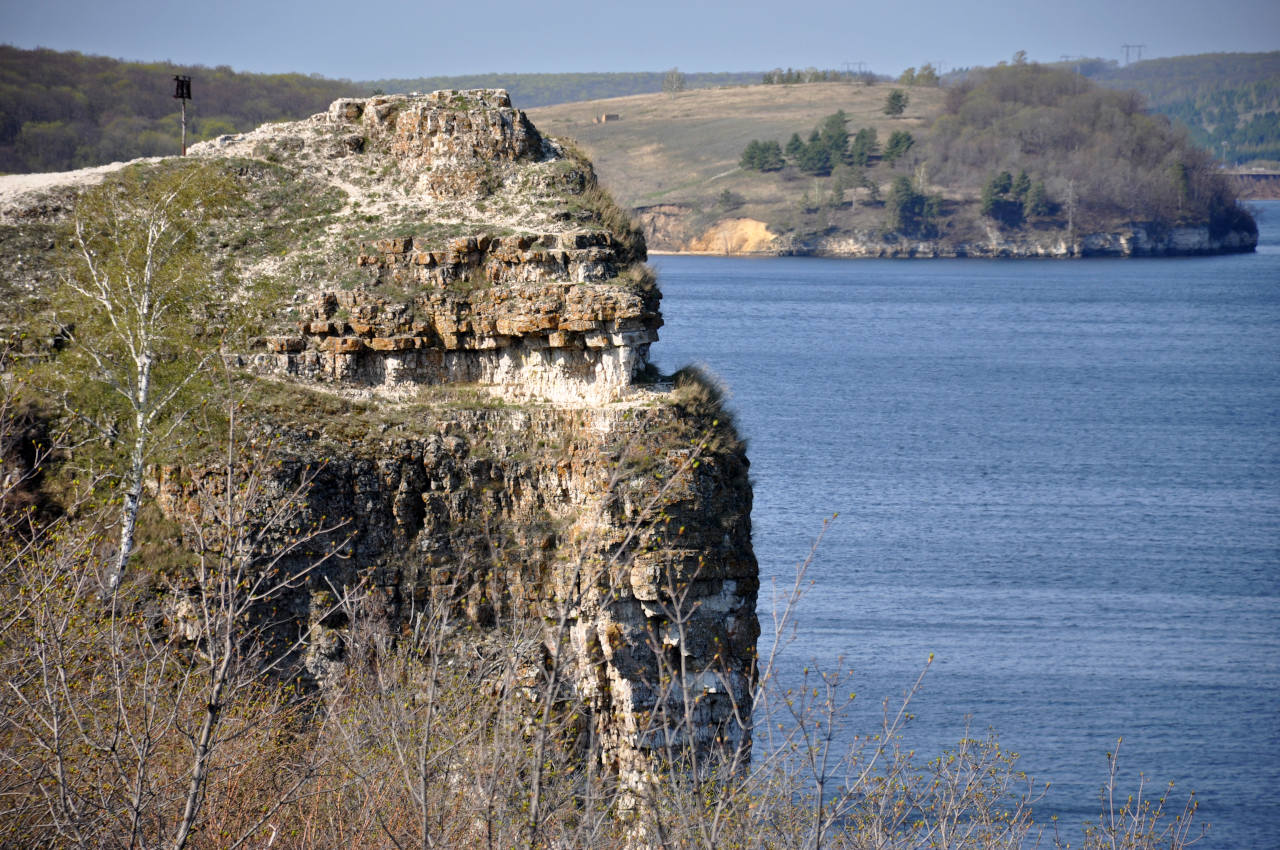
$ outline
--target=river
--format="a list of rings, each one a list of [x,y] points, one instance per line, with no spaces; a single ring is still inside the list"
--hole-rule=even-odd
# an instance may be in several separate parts
[[[664,371],[699,362],[724,381],[749,448],[755,490],[754,541],[762,572],[761,621],[771,616],[770,581],[788,583],[827,518],[838,512],[809,570],[814,586],[799,607],[798,638],[787,650],[791,668],[808,660],[853,667],[857,697],[845,734],[876,732],[882,698],[898,699],[934,653],[906,737],[921,753],[938,753],[966,734],[993,728],[1029,774],[1052,784],[1035,815],[1074,824],[1097,818],[1108,756],[1121,736],[1120,783],[1132,790],[1143,772],[1151,789],[1175,780],[1174,799],[1194,789],[1200,804],[1197,821],[1212,824],[1202,848],[1280,847],[1280,371],[1280,202],[1257,203],[1263,234],[1256,254],[1208,258],[1059,260],[857,260],[656,257],[666,322],[652,356]]]

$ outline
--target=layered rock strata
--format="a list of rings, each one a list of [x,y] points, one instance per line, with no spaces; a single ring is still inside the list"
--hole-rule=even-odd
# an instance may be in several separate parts
[[[1006,234],[993,230],[983,240],[899,239],[888,241],[878,236],[832,236],[811,241],[779,240],[778,253],[838,257],[921,258],[1150,257],[1211,255],[1252,252],[1257,246],[1257,233],[1239,230],[1216,234],[1207,226],[1170,228],[1153,225],[1134,224],[1126,228],[1103,232],[1077,234],[1070,237],[1061,233],[1035,234]]]
[[[351,386],[390,389],[428,384],[476,383],[490,387],[507,397],[568,403],[612,401],[626,394],[636,373],[643,368],[661,323],[656,286],[641,273],[621,287],[615,280],[632,261],[609,232],[570,231],[558,234],[455,238],[437,250],[415,248],[413,237],[388,238],[362,245],[357,266],[369,270],[370,289],[320,291],[307,306],[297,334],[268,339],[268,353],[253,360],[258,369],[317,380],[334,380]],[[392,301],[380,292],[390,286],[406,296]]]

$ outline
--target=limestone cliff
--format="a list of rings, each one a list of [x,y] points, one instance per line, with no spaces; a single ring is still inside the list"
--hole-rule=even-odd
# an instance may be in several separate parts
[[[1107,231],[1072,234],[1062,231],[1007,233],[991,227],[982,239],[911,239],[893,235],[889,239],[877,234],[842,234],[807,240],[779,240],[776,247],[779,254],[845,257],[915,258],[1124,257],[1209,255],[1252,252],[1257,244],[1257,231],[1239,230],[1213,233],[1209,227],[1169,227],[1148,223],[1135,223]]]
[[[739,218],[721,219],[700,233],[691,233],[680,212],[669,212],[675,205],[663,209],[647,208],[636,211],[653,245],[666,252],[696,254],[837,257],[846,258],[961,258],[1198,256],[1250,252],[1256,249],[1257,230],[1240,229],[1215,232],[1208,226],[1167,226],[1155,223],[1135,222],[1103,231],[1071,233],[1064,228],[1007,232],[990,225],[983,234],[959,238],[951,237],[911,238],[869,230],[850,230],[809,237],[772,233],[763,222]]]
[[[749,693],[755,671],[757,568],[751,545],[751,491],[744,448],[712,395],[695,382],[676,388],[647,364],[661,321],[657,283],[645,266],[644,238],[596,185],[590,164],[569,147],[541,135],[501,90],[339,100],[323,114],[193,146],[189,154],[220,164],[244,187],[248,209],[210,232],[206,248],[251,291],[275,293],[263,331],[225,356],[249,391],[248,415],[276,446],[272,488],[283,494],[302,485],[300,524],[345,517],[343,559],[310,578],[308,587],[279,603],[291,624],[316,623],[326,593],[359,586],[372,595],[371,616],[391,639],[416,609],[443,603],[476,629],[496,628],[515,617],[567,625],[570,640],[562,645],[549,628],[529,667],[560,666],[590,715],[603,760],[630,782],[640,782],[690,700],[697,746],[749,746]],[[88,176],[70,175],[28,191],[0,192],[0,234],[25,265],[9,283],[24,323],[32,324],[49,282],[46,239]],[[211,467],[194,457],[156,469],[153,492],[170,516],[198,513]],[[320,685],[345,658],[347,622],[328,622],[305,655],[311,674]],[[674,689],[666,683],[673,666],[691,672],[693,685]],[[228,305],[196,305],[216,323],[230,320]]]

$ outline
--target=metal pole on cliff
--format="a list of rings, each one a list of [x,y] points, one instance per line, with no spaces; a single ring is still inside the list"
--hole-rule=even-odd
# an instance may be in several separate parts
[[[186,104],[187,100],[191,99],[191,80],[190,76],[176,75],[173,78],[176,84],[176,88],[174,96],[175,99],[180,99],[181,106],[182,138],[182,144],[181,155],[185,157],[186,151]]]

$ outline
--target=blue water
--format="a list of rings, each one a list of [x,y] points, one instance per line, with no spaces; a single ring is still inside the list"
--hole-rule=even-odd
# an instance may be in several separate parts
[[[667,323],[652,355],[665,372],[698,361],[724,380],[749,447],[755,491],[754,540],[762,571],[761,621],[770,616],[769,580],[789,583],[826,517],[839,513],[818,550],[789,658],[852,665],[858,692],[848,734],[876,731],[882,697],[898,698],[935,652],[906,736],[920,752],[937,753],[971,730],[993,728],[1029,774],[1053,784],[1035,814],[1077,824],[1098,817],[1108,753],[1122,735],[1121,785],[1133,789],[1142,770],[1153,789],[1176,780],[1175,797],[1196,790],[1200,821],[1212,824],[1203,848],[1280,847],[1280,203],[1260,204],[1263,242],[1257,254],[1217,258],[1063,261],[909,261],[656,257]]]

